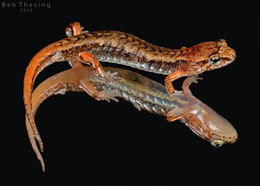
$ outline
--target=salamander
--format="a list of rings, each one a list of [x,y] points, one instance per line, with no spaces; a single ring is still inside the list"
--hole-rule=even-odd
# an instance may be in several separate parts
[[[118,78],[111,81],[105,78],[99,77],[94,74],[91,67],[78,66],[57,74],[49,78],[40,84],[34,91],[32,95],[32,101],[33,117],[34,117],[38,107],[45,100],[49,97],[58,94],[64,94],[69,91],[80,92],[84,91],[84,87],[82,87],[82,80],[85,80],[100,92],[103,94],[107,101],[112,100],[119,102],[117,98],[123,99],[133,104],[139,111],[143,110],[166,117],[167,121],[172,122],[176,120],[179,120],[192,130],[198,136],[210,142],[213,146],[218,147],[224,144],[236,142],[238,136],[236,130],[227,120],[218,114],[208,106],[193,96],[189,88],[190,84],[197,81],[197,77],[193,76],[187,77],[182,86],[183,92],[176,90],[174,94],[170,96],[167,91],[164,85],[131,71],[118,68],[106,67],[103,69],[109,74],[117,73]],[[36,144],[35,136],[26,114],[26,124],[28,135],[34,151],[41,163],[43,171],[45,171],[45,164]],[[42,141],[39,141],[41,151],[43,151],[43,145]]]
[[[41,140],[34,122],[32,112],[32,93],[34,82],[38,74],[46,67],[56,62],[69,61],[75,66],[80,63],[90,64],[96,76],[102,77],[112,80],[113,78],[105,73],[99,61],[122,64],[128,66],[147,71],[167,75],[165,82],[168,94],[174,94],[174,88],[171,82],[183,76],[187,76],[199,74],[205,71],[220,68],[234,61],[236,57],[236,52],[228,46],[225,40],[221,39],[215,41],[203,42],[191,47],[182,47],[179,49],[171,49],[155,45],[145,41],[133,35],[119,31],[111,30],[84,32],[81,31],[81,27],[78,22],[74,22],[66,28],[66,32],[70,37],[62,39],[47,46],[38,52],[31,60],[26,70],[24,78],[24,102],[27,115],[36,137]],[[97,100],[107,99],[91,86],[86,85],[84,91]]]

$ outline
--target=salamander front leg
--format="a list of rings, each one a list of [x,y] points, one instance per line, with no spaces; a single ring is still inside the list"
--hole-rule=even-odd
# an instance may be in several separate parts
[[[204,78],[197,76],[199,75],[194,75],[187,77],[183,82],[182,86],[183,94],[184,92],[185,96],[192,97],[193,97],[193,96],[189,88],[189,86],[193,83],[198,83],[198,80],[202,80]]]
[[[172,84],[172,82],[179,78],[183,76],[183,72],[181,71],[177,71],[171,74],[166,77],[164,82],[165,82],[166,87],[169,94],[171,95],[175,92],[174,88]]]
[[[173,122],[182,118],[183,117],[183,113],[184,113],[183,109],[179,108],[175,107],[177,108],[174,108],[167,113],[166,116],[166,120],[169,122]]]

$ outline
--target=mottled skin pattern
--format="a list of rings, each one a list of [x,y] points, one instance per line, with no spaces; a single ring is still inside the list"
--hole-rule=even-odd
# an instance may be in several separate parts
[[[167,75],[171,74],[178,70],[180,70],[190,75],[201,73],[207,70],[211,70],[222,67],[230,63],[234,60],[236,55],[234,50],[228,47],[226,43],[223,39],[216,41],[204,42],[193,46],[189,48],[183,47],[180,49],[170,49],[151,44],[133,35],[117,31],[105,30],[107,31],[95,31],[67,38],[70,43],[72,39],[74,48],[71,48],[62,52],[64,58],[68,59],[83,51],[87,51],[93,54],[98,58],[105,62],[117,63],[138,68],[144,70]],[[210,63],[209,60],[212,55],[219,56],[220,60],[215,64]],[[65,43],[62,39],[61,44]]]
[[[227,46],[227,43],[223,40],[204,42],[201,43],[188,48],[184,47],[180,49],[170,49],[151,44],[137,37],[127,33],[111,30],[87,32],[81,34],[80,30],[79,32],[80,24],[78,23],[72,25],[77,25],[74,30],[76,33],[72,36],[53,43],[44,48],[35,55],[30,62],[26,70],[24,78],[24,102],[27,116],[34,131],[36,138],[39,138],[37,129],[36,129],[32,113],[32,93],[34,81],[42,69],[56,62],[67,61],[74,61],[76,60],[87,64],[91,64],[96,75],[105,78],[111,79],[111,77],[105,74],[98,60],[106,62],[117,63],[148,71],[155,73],[159,73],[168,75],[165,79],[167,90],[171,95],[174,91],[172,82],[180,77],[192,75],[201,73],[207,70],[210,70],[222,67],[234,61],[236,54],[234,50]],[[86,92],[97,100],[103,100],[103,94],[94,94],[98,92],[94,89],[88,90],[86,87]]]
[[[57,74],[49,78],[43,82],[34,90],[32,98],[33,117],[34,117],[38,107],[44,100],[53,95],[60,94],[65,94],[66,92],[73,91],[75,92],[84,91],[81,86],[82,80],[86,80],[100,91],[105,91],[105,93],[109,95],[112,100],[118,101],[115,97],[121,98],[133,104],[138,110],[142,109],[155,114],[166,116],[168,121],[172,122],[178,119],[184,123],[196,134],[200,137],[210,142],[215,146],[220,146],[226,143],[232,143],[236,141],[237,137],[237,132],[230,123],[206,105],[192,95],[189,89],[190,84],[196,81],[196,77],[191,76],[184,81],[183,86],[183,92],[177,90],[171,97],[167,92],[166,88],[161,84],[131,71],[117,68],[105,67],[105,71],[117,72],[120,78],[112,81],[96,76],[90,67],[79,66],[74,68]],[[34,133],[27,117],[26,118],[26,126],[31,144],[33,149],[41,163],[43,171],[45,171],[45,166],[44,161],[38,148],[34,137]],[[40,140],[40,148],[43,152],[43,145]]]

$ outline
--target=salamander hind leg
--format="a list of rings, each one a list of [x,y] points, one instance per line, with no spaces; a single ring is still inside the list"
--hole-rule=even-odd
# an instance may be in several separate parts
[[[88,30],[84,30],[84,27],[81,26],[79,22],[72,22],[71,24],[66,27],[65,32],[66,36],[69,37],[76,35],[83,34],[81,33],[86,33],[90,32]]]
[[[97,58],[92,54],[85,51],[84,51],[79,54],[79,58],[77,59],[73,59],[69,61],[72,67],[82,66],[81,62],[84,63],[91,64],[93,68],[95,75],[106,78],[111,79],[119,79],[116,75],[118,74],[116,73],[108,73],[110,72],[105,73],[102,66],[101,65]],[[105,100],[109,102],[111,100],[118,102],[118,101],[113,93],[109,93],[104,91],[99,91],[90,83],[86,80],[81,80],[81,86],[86,93],[95,99],[101,101],[101,100]],[[84,32],[82,27],[79,22],[73,22],[68,26],[66,27],[65,32],[68,37],[78,35],[80,34],[90,32],[86,30]]]
[[[89,64],[89,62],[92,66],[94,70],[94,72],[97,76],[101,77],[105,77],[106,76],[102,66],[101,65],[98,59],[92,54],[85,51],[84,51],[79,54],[80,62]],[[66,27],[65,32],[68,37],[73,36],[79,35],[82,34],[83,26],[82,28],[79,22],[74,22],[72,23]],[[71,62],[70,61],[72,67],[73,66],[77,65],[77,62],[74,61],[73,63]],[[85,31],[83,32],[87,32],[89,31]]]
[[[106,72],[104,70],[98,59],[92,54],[85,51],[84,51],[80,53],[80,57],[79,60],[83,63],[89,64],[90,63],[92,65],[94,74],[99,77],[107,79],[109,81],[115,80],[119,80],[121,78],[117,77],[117,73],[111,73],[109,74]]]
[[[80,86],[87,94],[93,98],[98,101],[100,101],[104,100],[110,102],[110,100],[112,100],[116,102],[118,102],[118,99],[116,99],[116,94],[113,92],[107,92],[103,90],[102,91],[98,91],[92,84],[85,79],[84,79],[80,81]]]
[[[112,100],[116,102],[120,102],[119,101],[116,97],[116,94],[112,92],[107,92],[103,90],[101,91],[99,91],[95,96],[95,98],[100,100],[104,100],[108,102],[110,102],[110,100]]]
[[[71,24],[66,27],[65,32],[66,36],[69,37],[79,35],[83,33],[87,33],[89,31],[83,31],[83,27],[81,26],[79,22],[72,22]],[[68,61],[72,68],[73,67],[80,66],[82,65],[80,61],[79,60],[71,59],[72,60]]]
[[[93,68],[95,75],[96,75],[100,77],[104,77],[106,76],[102,66],[101,65],[98,59],[92,54],[85,51],[84,51],[79,54],[80,61],[83,63],[90,64],[91,64]]]
[[[65,30],[65,34],[69,37],[74,35],[78,35],[82,33],[82,28],[79,22],[74,22],[72,23],[68,26],[67,26]]]

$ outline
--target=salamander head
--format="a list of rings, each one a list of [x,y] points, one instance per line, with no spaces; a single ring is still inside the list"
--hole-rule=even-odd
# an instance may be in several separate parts
[[[238,135],[234,127],[224,118],[218,114],[216,112],[206,105],[198,102],[193,105],[191,105],[191,109],[190,109],[184,113],[183,117],[184,123],[196,134],[200,137],[210,142],[212,146],[218,147],[222,146],[224,144],[233,143],[237,140],[238,136]]]
[[[231,48],[229,47],[224,39],[220,39],[216,41],[203,42],[193,46],[189,48],[184,48],[181,55],[179,56],[178,60],[188,61],[187,62],[188,67],[187,69],[191,71],[192,74],[199,74],[205,71],[207,71],[217,69],[225,66],[231,63],[235,60],[236,56],[236,52]]]
[[[222,39],[216,41],[216,47],[218,48],[217,52],[210,55],[208,59],[209,64],[210,64],[207,69],[208,70],[212,70],[220,68],[227,65],[231,63],[235,60],[236,56],[236,53],[232,48],[228,47],[226,41]]]

